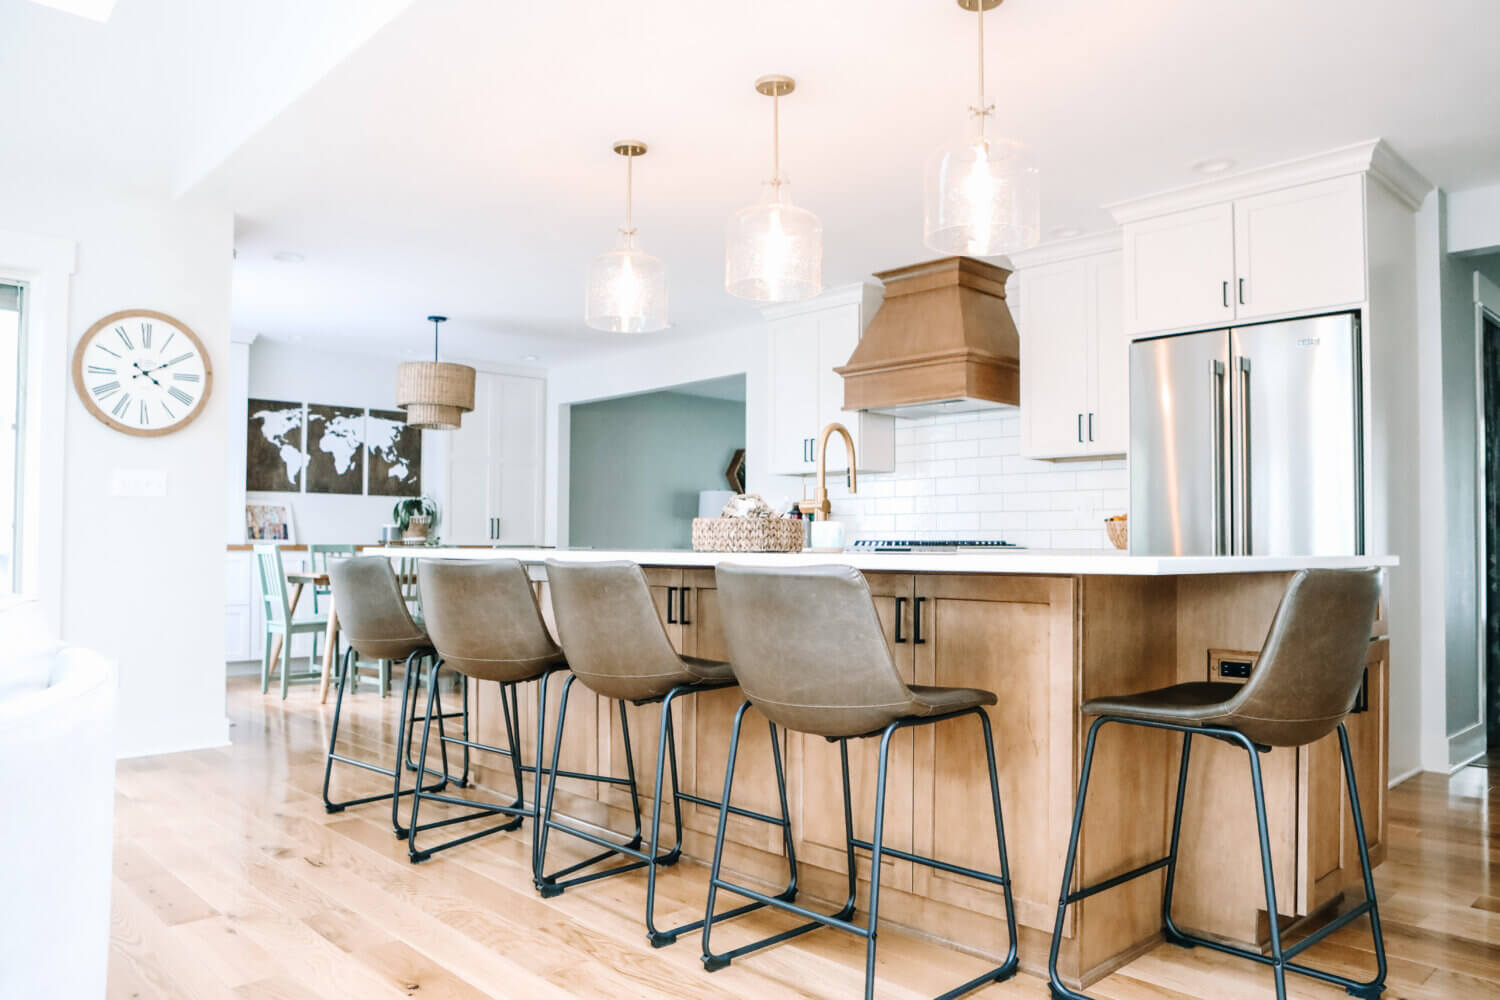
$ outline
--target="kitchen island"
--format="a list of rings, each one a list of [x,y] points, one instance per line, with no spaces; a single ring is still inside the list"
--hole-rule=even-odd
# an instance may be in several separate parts
[[[727,660],[713,567],[723,561],[789,566],[840,562],[865,573],[898,668],[911,683],[981,687],[997,692],[994,728],[1024,968],[1044,971],[1087,721],[1079,709],[1085,700],[1188,681],[1229,680],[1251,668],[1289,577],[1299,568],[1395,567],[1395,557],[1136,557],[1110,552],[861,553],[741,554],[651,551],[391,547],[365,550],[395,558],[515,558],[529,565],[550,624],[544,560],[631,559],[644,567],[665,628],[681,653]],[[1173,917],[1186,929],[1246,944],[1262,943],[1267,933],[1248,767],[1241,750],[1207,740],[1192,756]],[[1351,816],[1343,798],[1337,737],[1308,748],[1273,750],[1262,759],[1282,926],[1327,913],[1359,879]],[[893,742],[886,828],[888,845],[982,869],[995,865],[985,768],[970,727],[959,722],[899,732]],[[1080,844],[1079,883],[1093,883],[1166,855],[1181,736],[1159,731],[1109,726],[1102,732]],[[1006,941],[999,889],[889,858],[882,871],[882,918],[998,959]],[[814,736],[782,734],[800,880],[806,897],[840,901],[846,880],[837,746]],[[1065,979],[1085,985],[1161,941],[1161,875],[1157,872],[1070,907],[1060,956]],[[1382,616],[1370,641],[1367,685],[1348,724],[1373,862],[1384,857],[1388,652]],[[722,790],[728,731],[741,696],[726,691],[699,695],[675,706],[683,789],[716,800]],[[625,773],[617,715],[574,697],[563,752],[564,767]],[[780,837],[772,827],[731,817],[725,867],[770,885],[784,869]],[[746,724],[735,783],[735,804],[777,812],[766,727]],[[629,797],[615,788],[560,781],[558,802],[574,819],[629,830]],[[857,835],[871,836],[876,746],[868,741],[850,744]],[[470,692],[478,739],[502,744],[503,722],[494,685],[479,683]],[[716,811],[684,804],[685,854],[700,861],[711,854]],[[631,709],[630,736],[636,762],[655,758],[657,708]],[[510,768],[482,761],[481,783],[509,788]],[[535,754],[535,705],[522,719],[522,745]],[[641,794],[650,795],[650,774],[637,771]]]

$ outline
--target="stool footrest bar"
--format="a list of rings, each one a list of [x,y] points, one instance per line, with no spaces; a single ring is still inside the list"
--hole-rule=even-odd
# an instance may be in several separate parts
[[[1283,949],[1283,960],[1288,960],[1355,920],[1368,914],[1371,908],[1369,901],[1365,901],[1296,943]]]
[[[882,855],[897,858],[949,873],[962,875],[996,885],[1006,885],[1006,879],[998,875],[915,854],[886,846],[882,846]],[[873,852],[873,845],[869,842],[856,839],[851,841],[854,847]]]
[[[1065,904],[1070,905],[1088,897],[1110,889],[1141,876],[1167,867],[1172,860],[1169,856],[1139,867],[1094,885],[1082,888],[1064,897]]]
[[[779,827],[784,827],[788,824],[782,818],[731,805],[727,810],[730,814],[757,820]],[[710,799],[695,795],[679,792],[676,797],[678,800],[716,809],[720,808],[721,804],[718,800]]]

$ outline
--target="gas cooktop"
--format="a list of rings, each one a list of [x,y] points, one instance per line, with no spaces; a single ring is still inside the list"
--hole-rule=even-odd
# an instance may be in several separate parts
[[[854,541],[852,547],[853,551],[881,553],[909,552],[932,553],[1004,549],[1018,549],[1022,546],[1002,540],[936,539],[909,540],[875,539],[867,538]]]

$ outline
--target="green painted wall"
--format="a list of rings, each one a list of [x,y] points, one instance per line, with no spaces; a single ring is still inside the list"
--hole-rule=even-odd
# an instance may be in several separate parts
[[[657,392],[571,407],[569,545],[599,548],[688,548],[691,543],[691,520],[697,513],[698,491],[728,489],[724,473],[735,450],[745,446],[745,403],[669,392]]]

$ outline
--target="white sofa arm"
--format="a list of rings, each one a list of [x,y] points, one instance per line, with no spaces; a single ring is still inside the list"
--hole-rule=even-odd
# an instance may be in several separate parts
[[[115,752],[114,737],[115,665],[90,649],[63,647],[50,654],[44,687],[30,681],[15,682],[19,671],[36,671],[36,661],[0,663],[0,672],[11,671],[11,682],[0,695],[0,758],[8,770],[4,807],[0,809],[0,850],[7,859],[0,874],[0,997],[100,998],[105,994],[108,957]]]

